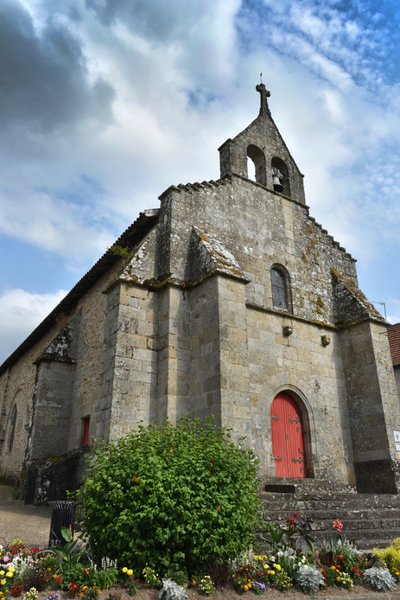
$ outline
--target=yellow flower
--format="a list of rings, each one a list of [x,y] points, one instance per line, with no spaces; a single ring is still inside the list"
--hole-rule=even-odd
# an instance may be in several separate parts
[[[132,569],[128,569],[127,572],[126,572],[129,577],[133,575],[133,571]]]
[[[89,586],[85,585],[82,587],[82,591],[84,591],[88,589],[88,587]]]
[[[268,573],[270,575],[275,575],[275,571],[273,570],[269,570]]]
[[[14,575],[15,574],[11,571],[9,571],[6,573],[6,577],[12,578]]]
[[[265,569],[269,569],[269,565],[268,564],[264,564],[263,567]]]
[[[15,568],[13,565],[8,568],[8,569],[13,572],[15,572]]]
[[[6,579],[5,578],[1,580],[0,579],[0,584],[3,585],[7,584],[6,583]]]
[[[273,566],[277,571],[281,571],[282,567],[278,564],[275,564],[274,562]]]
[[[128,570],[127,567],[123,567],[122,570],[123,573],[127,573]]]
[[[4,570],[0,570],[0,576],[4,575],[5,571]]]

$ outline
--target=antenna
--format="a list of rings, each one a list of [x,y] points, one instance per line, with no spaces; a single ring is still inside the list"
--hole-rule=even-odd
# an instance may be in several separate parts
[[[372,303],[375,304],[377,304],[383,306],[383,308],[385,320],[387,320],[386,303],[381,301],[373,301],[372,299]]]

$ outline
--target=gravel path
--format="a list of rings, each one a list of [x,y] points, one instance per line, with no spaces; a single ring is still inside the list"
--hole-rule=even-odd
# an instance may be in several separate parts
[[[51,506],[39,506],[25,505],[22,501],[13,499],[12,488],[0,484],[0,543],[10,542],[15,538],[22,538],[27,545],[32,546],[45,547],[48,545],[50,529],[51,515]]]

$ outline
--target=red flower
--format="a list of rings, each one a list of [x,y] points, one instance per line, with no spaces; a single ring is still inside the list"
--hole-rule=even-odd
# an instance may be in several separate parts
[[[287,518],[287,524],[293,527],[296,527],[298,523],[300,518],[300,514],[298,512],[294,512],[290,514],[289,514]]]
[[[77,591],[79,589],[79,585],[76,583],[72,581],[70,581],[68,585],[69,590],[73,592]]]
[[[332,522],[332,527],[337,530],[339,534],[342,532],[343,528],[343,523],[338,519],[337,519]]]

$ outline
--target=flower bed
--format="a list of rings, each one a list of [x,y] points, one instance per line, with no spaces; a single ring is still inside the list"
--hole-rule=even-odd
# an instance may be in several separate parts
[[[208,573],[186,573],[182,571],[158,573],[151,564],[138,573],[132,565],[120,565],[105,558],[97,566],[91,559],[90,551],[81,540],[73,540],[70,530],[64,530],[65,546],[47,549],[29,548],[20,540],[15,540],[10,545],[0,546],[0,600],[8,600],[13,597],[20,597],[26,600],[60,600],[65,597],[95,600],[100,596],[104,600],[121,600],[122,596],[136,594],[144,598],[154,597],[157,591],[161,600],[187,600],[189,590],[194,593],[205,595],[216,594],[215,590],[223,590],[224,598],[237,594],[280,594],[287,592],[290,597],[294,590],[306,593],[313,593],[323,590],[334,592],[359,590],[359,586],[378,591],[392,591],[400,579],[400,539],[395,540],[388,548],[367,554],[359,551],[354,544],[346,539],[341,522],[336,519],[332,524],[332,535],[326,542],[315,548],[311,521],[296,514],[291,514],[284,525],[267,524],[264,534],[263,547],[267,549],[262,552],[250,552],[226,564],[210,565]]]

